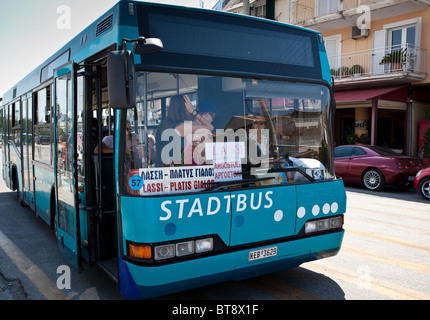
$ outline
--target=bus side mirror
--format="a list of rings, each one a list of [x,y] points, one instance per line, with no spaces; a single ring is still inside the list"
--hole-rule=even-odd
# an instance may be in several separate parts
[[[158,52],[164,48],[161,40],[157,38],[148,38],[140,37],[134,40],[123,39],[120,49],[124,47],[124,50],[113,51],[108,54],[107,64],[108,70],[108,94],[111,107],[115,109],[128,109],[136,106],[136,83],[134,57],[130,51],[125,50],[127,42],[133,42],[133,52],[140,55]]]
[[[133,42],[132,48],[133,46],[133,52],[140,55],[145,54],[154,53],[162,50],[163,49],[163,45],[161,40],[157,38],[148,38],[146,39],[142,37],[137,40],[139,41]]]
[[[120,50],[109,52],[107,61],[108,75],[107,73],[109,99],[111,107],[115,109],[126,109],[134,107],[136,104],[136,88],[135,71],[134,56],[130,51]]]

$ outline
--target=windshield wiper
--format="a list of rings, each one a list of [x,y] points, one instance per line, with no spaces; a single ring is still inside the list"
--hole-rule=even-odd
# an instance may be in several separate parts
[[[301,169],[296,167],[292,167],[284,168],[278,167],[280,168],[276,168],[264,169],[261,174],[267,173],[286,172],[298,172],[311,182],[315,182],[317,180],[311,176]],[[251,176],[251,175],[250,171],[245,171],[241,173],[241,174],[245,176]],[[258,176],[258,173],[255,175]]]
[[[298,172],[301,174],[310,181],[313,182],[317,180],[313,178],[313,177],[307,174],[306,172],[299,168],[295,167],[289,167],[285,168],[271,168],[267,171],[270,173],[277,172]]]
[[[301,169],[297,167],[291,167],[283,168],[279,167],[277,168],[261,169],[261,174],[267,173],[284,172],[298,172],[311,182],[317,181],[314,178]],[[235,174],[241,174],[245,176],[252,176],[250,171],[243,171],[245,172],[240,172]],[[269,178],[263,178],[260,180],[264,180]],[[257,175],[254,176],[258,176],[258,168],[257,171]]]
[[[266,177],[264,178],[255,178],[239,180],[226,181],[222,182],[212,182],[204,183],[204,185],[212,185],[209,187],[201,191],[213,191],[219,188],[223,187],[239,185],[242,185],[255,182],[260,181],[275,179],[275,177]]]

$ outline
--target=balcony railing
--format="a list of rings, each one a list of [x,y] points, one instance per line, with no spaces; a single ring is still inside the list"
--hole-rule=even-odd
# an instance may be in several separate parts
[[[332,76],[336,79],[366,77],[383,77],[395,74],[401,74],[406,75],[417,80],[424,78],[426,73],[425,63],[426,59],[426,49],[410,44],[403,44],[394,46],[384,47],[342,54],[328,57]]]

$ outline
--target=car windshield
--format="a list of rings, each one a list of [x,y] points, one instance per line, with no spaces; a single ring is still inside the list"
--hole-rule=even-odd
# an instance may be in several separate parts
[[[160,182],[138,190],[141,195],[178,191],[197,191],[205,189],[209,183],[230,182],[252,177],[257,178],[269,177],[271,183],[285,183],[289,178],[285,175],[270,173],[280,168],[295,167],[318,170],[317,176],[323,179],[333,178],[331,135],[329,120],[330,92],[326,86],[313,84],[189,74],[138,72],[137,107],[128,111],[127,120],[126,150],[125,163],[127,183],[135,175]]]

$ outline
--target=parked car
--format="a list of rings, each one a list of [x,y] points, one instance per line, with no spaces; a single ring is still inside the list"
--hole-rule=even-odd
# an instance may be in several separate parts
[[[424,199],[429,200],[430,202],[430,167],[428,167],[423,169],[418,172],[414,179],[414,183],[415,187]]]
[[[421,160],[399,154],[387,148],[377,146],[363,145],[345,145],[335,148],[334,155],[335,174],[343,178],[344,182],[351,183],[361,184],[369,190],[381,190],[387,185],[396,185],[402,188],[407,189],[413,187],[414,178],[418,171],[422,169],[422,164]]]

